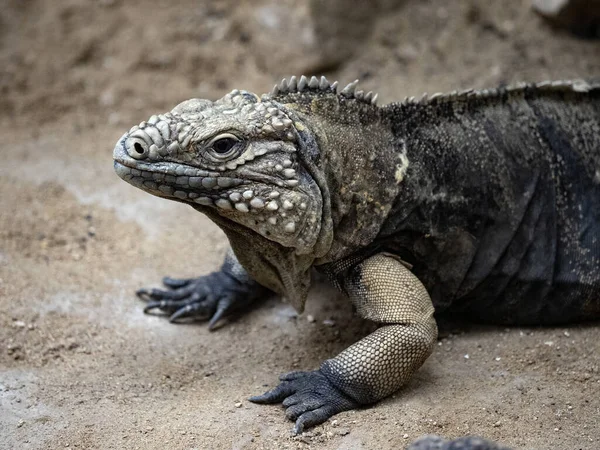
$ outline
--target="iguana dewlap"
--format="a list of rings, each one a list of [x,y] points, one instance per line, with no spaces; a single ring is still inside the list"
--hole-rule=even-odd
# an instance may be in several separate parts
[[[252,400],[267,403],[282,401],[298,432],[341,411],[377,401],[400,388],[431,354],[438,333],[433,313],[449,312],[487,322],[509,324],[552,324],[600,317],[600,83],[577,80],[518,85],[494,89],[435,95],[377,107],[374,95],[357,90],[354,82],[340,92],[324,78],[292,78],[262,97],[237,89],[216,101],[193,99],[134,127],[119,140],[114,151],[115,170],[122,179],[154,195],[186,203],[206,214],[224,230],[233,248],[220,271],[194,280],[164,279],[170,290],[141,290],[139,294],[152,300],[146,309],[159,308],[175,320],[182,317],[211,318],[211,327],[229,311],[249,303],[268,289],[284,296],[301,312],[310,286],[311,267],[323,272],[348,296],[360,316],[381,324],[379,329],[312,371],[286,374],[278,387]]]

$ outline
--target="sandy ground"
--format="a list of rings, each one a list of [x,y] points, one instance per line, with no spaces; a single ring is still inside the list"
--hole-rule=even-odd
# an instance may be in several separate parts
[[[130,126],[191,96],[216,98],[235,87],[262,92],[283,75],[323,72],[331,79],[363,78],[365,88],[379,90],[383,103],[424,92],[487,86],[519,80],[538,80],[600,75],[600,43],[578,39],[548,27],[530,11],[528,2],[452,1],[380,1],[383,13],[370,11],[367,26],[350,28],[360,34],[338,40],[342,59],[334,62],[331,52],[319,53],[319,41],[306,2],[162,1],[6,0],[0,10],[0,449],[102,448],[177,449],[400,449],[422,434],[435,433],[450,437],[476,433],[518,448],[591,449],[600,447],[600,331],[596,324],[554,328],[504,328],[456,325],[447,328],[433,355],[406,388],[374,407],[346,413],[295,438],[280,406],[254,406],[245,399],[274,384],[279,373],[295,369],[310,369],[366,334],[371,326],[353,317],[349,304],[327,285],[318,284],[312,292],[304,316],[275,299],[266,300],[260,308],[210,334],[203,324],[171,325],[163,318],[142,314],[142,304],[132,295],[137,287],[156,284],[164,274],[186,278],[216,269],[228,245],[220,231],[205,218],[185,206],[154,198],[122,182],[113,173],[111,155],[114,143]]]

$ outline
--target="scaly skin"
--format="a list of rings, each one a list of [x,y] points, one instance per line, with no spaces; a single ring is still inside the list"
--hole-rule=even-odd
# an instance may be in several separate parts
[[[195,280],[165,280],[171,291],[142,290],[140,294],[153,300],[148,306],[172,314],[171,318],[212,316],[211,327],[229,311],[270,290],[284,296],[302,312],[313,266],[324,273],[353,301],[359,315],[382,325],[379,329],[312,371],[287,373],[275,389],[250,400],[260,403],[283,402],[289,418],[296,421],[295,433],[322,422],[338,412],[378,401],[403,386],[430,354],[438,334],[433,312],[452,311],[487,321],[507,323],[552,323],[600,316],[600,86],[582,81],[546,83],[446,95],[378,108],[371,93],[365,94],[352,83],[339,93],[326,79],[291,78],[263,97],[237,89],[216,102],[194,99],[180,104],[172,112],[152,117],[124,135],[114,150],[115,170],[126,181],[152,194],[188,204],[206,214],[224,230],[234,251],[220,272]]]

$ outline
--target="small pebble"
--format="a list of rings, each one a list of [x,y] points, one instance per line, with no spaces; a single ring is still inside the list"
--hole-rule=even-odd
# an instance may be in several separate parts
[[[404,439],[408,439],[409,437],[409,435],[408,434],[404,434],[403,437]]]
[[[315,321],[315,319],[313,315],[307,315],[307,317],[306,318],[309,323],[314,323]]]
[[[326,319],[322,322],[323,324],[324,325],[332,327],[335,326],[335,321],[334,321],[331,319]]]
[[[236,402],[234,406],[237,408],[240,408],[242,406],[242,402]]]

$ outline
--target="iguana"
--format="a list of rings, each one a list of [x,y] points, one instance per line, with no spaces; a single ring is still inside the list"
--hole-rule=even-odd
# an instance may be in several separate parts
[[[226,233],[232,248],[220,271],[193,280],[164,279],[170,290],[142,289],[137,293],[150,301],[145,310],[159,308],[174,321],[184,317],[209,318],[211,328],[228,313],[272,291],[284,297],[301,313],[311,281],[311,267],[323,273],[349,298],[359,315],[382,326],[313,371],[287,373],[276,388],[250,399],[257,403],[283,403],[297,433],[342,411],[373,403],[400,389],[431,354],[438,334],[434,315],[445,313],[496,324],[554,324],[600,318],[600,82],[576,80],[511,85],[492,89],[438,94],[377,107],[377,96],[357,89],[354,81],[338,92],[337,83],[304,76],[281,81],[270,94],[260,95],[236,89],[217,101],[194,99],[183,102],[168,113],[156,115],[134,127],[121,138],[114,149],[114,167],[120,178],[154,195],[188,204],[213,220]]]

